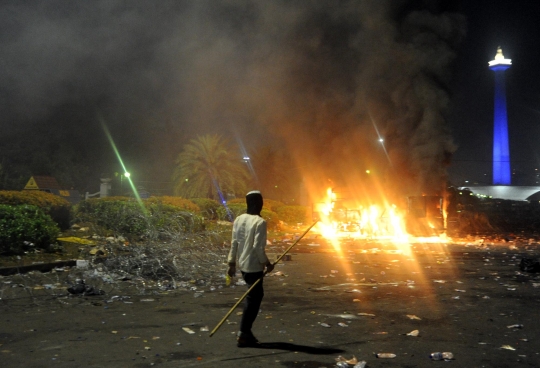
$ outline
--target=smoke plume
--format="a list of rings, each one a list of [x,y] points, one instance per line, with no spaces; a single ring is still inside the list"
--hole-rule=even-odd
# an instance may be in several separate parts
[[[140,178],[168,181],[175,157],[187,141],[198,134],[225,134],[243,142],[250,151],[270,141],[290,152],[310,191],[318,190],[327,182],[356,191],[391,191],[400,195],[440,190],[445,176],[445,165],[455,148],[445,120],[449,99],[447,88],[457,45],[464,34],[464,17],[450,11],[443,2],[374,0],[298,1],[121,1],[106,0],[90,2],[50,1],[37,3],[6,1],[0,8],[2,19],[0,85],[2,116],[0,131],[3,141],[9,142],[0,152],[5,168],[37,164],[15,158],[13,152],[42,148],[44,156],[70,156],[69,162],[87,167],[86,176],[115,168],[116,161],[99,126],[98,115],[106,121],[122,154]],[[75,184],[85,180],[72,178]]]

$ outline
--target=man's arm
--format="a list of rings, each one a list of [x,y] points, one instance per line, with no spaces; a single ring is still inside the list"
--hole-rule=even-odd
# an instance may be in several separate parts
[[[227,274],[231,277],[233,277],[236,273],[236,259],[237,255],[238,243],[236,231],[236,224],[233,224],[232,238],[231,243],[231,248],[228,257],[228,269]]]
[[[228,268],[227,273],[230,277],[234,277],[234,276],[236,273],[236,264],[234,263],[229,263],[229,267]]]
[[[261,263],[265,264],[266,269],[265,272],[267,273],[271,272],[274,268],[274,264],[270,262],[266,254],[265,249],[267,241],[267,225],[265,220],[257,227],[254,240],[255,251],[260,262]]]

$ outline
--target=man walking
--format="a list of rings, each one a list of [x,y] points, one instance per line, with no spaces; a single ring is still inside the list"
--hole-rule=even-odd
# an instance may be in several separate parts
[[[238,267],[246,283],[250,288],[258,279],[262,279],[247,295],[237,339],[237,347],[257,346],[258,342],[251,330],[258,313],[264,295],[263,284],[264,275],[274,269],[274,265],[268,259],[265,250],[267,239],[267,223],[260,215],[263,205],[263,197],[259,191],[252,191],[246,194],[247,213],[236,218],[233,225],[231,247],[228,257],[228,275],[232,277],[236,272],[236,263],[238,259]]]

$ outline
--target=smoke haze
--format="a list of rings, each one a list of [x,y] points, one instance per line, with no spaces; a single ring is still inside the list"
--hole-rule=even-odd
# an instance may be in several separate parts
[[[455,148],[445,118],[449,102],[447,89],[456,48],[464,34],[464,19],[440,2],[375,0],[353,1],[116,1],[107,0],[87,2],[56,1],[38,2],[2,2],[0,44],[1,143],[0,156],[4,177],[10,169],[23,176],[45,167],[50,171],[62,171],[53,162],[58,156],[79,168],[80,177],[63,178],[88,191],[87,181],[97,182],[100,172],[114,172],[118,166],[99,124],[100,116],[106,122],[126,162],[140,178],[159,181],[170,181],[174,159],[185,143],[199,134],[220,134],[242,141],[251,152],[269,141],[291,153],[310,191],[319,190],[325,181],[360,191],[370,187],[405,194],[440,191],[445,175],[445,165]],[[377,180],[370,184],[365,177],[368,168]],[[384,139],[384,146],[378,140],[377,130]],[[20,152],[35,152],[21,158]]]

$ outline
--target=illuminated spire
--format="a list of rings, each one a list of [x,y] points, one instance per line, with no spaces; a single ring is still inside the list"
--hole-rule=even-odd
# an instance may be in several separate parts
[[[493,60],[488,63],[491,68],[491,66],[500,65],[510,65],[512,64],[511,59],[505,59],[503,54],[502,52],[502,48],[499,46],[497,50],[497,52]]]
[[[505,71],[511,67],[511,60],[504,57],[501,47],[498,47],[494,60],[489,62],[489,67],[495,74],[494,113],[493,156],[493,185],[511,185],[511,169],[508,134],[508,125],[506,99],[505,84]]]

